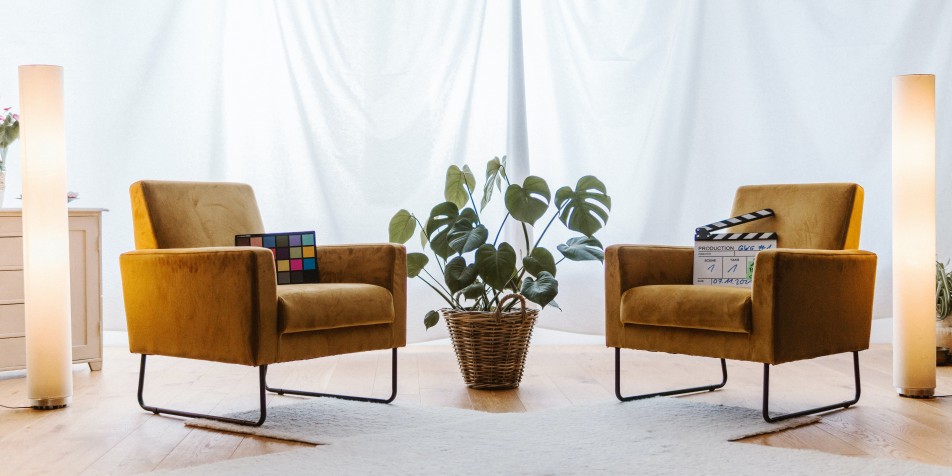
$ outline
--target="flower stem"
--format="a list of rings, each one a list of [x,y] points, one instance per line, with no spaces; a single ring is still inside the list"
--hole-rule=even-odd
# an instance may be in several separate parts
[[[473,195],[472,191],[469,186],[464,179],[464,184],[465,186],[470,199],[470,201],[473,207],[474,212],[477,218],[477,224],[481,224],[481,220],[479,216],[478,209],[476,206]]]
[[[498,241],[499,237],[507,219],[509,218],[510,214],[508,211],[500,225],[500,226],[494,239],[493,246],[495,247]]]
[[[421,270],[425,273],[443,289],[448,295],[452,295],[451,291],[444,286],[441,282],[425,269]]]
[[[433,285],[421,276],[416,276],[435,291],[454,309],[460,307],[451,300],[451,299],[444,295],[442,291]]]
[[[561,209],[557,209],[555,213],[541,233],[536,241],[535,246],[534,244],[533,249],[538,246],[544,236],[551,225],[559,215]]]
[[[528,231],[527,227],[525,223],[526,222],[520,222],[524,233],[525,243],[527,256],[532,250],[531,246],[530,248],[530,243]]]
[[[433,253],[435,260],[434,260],[437,264],[440,269],[441,273],[445,274],[445,270],[443,264],[440,263],[440,257],[432,247],[431,244],[430,248]],[[420,225],[421,231],[426,238],[428,243],[431,241],[430,238],[423,225],[415,215],[411,214],[415,221]]]

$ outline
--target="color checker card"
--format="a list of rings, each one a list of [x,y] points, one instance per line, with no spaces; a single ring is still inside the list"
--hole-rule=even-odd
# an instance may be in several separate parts
[[[235,235],[235,246],[252,246],[268,248],[274,253],[277,278],[277,284],[319,283],[319,275],[316,254],[314,231],[301,232],[256,234]]]

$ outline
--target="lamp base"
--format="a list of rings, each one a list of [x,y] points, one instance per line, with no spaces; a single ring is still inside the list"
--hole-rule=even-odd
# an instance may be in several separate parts
[[[933,388],[904,388],[896,387],[896,390],[900,396],[909,398],[922,399],[926,399],[933,398],[935,389]]]
[[[57,397],[55,398],[31,399],[29,400],[31,408],[37,410],[51,410],[65,408],[71,401],[71,397]]]

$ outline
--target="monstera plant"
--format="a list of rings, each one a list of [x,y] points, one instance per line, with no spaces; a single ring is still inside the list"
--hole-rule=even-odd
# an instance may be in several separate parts
[[[478,208],[476,204],[476,178],[469,167],[452,165],[447,169],[443,203],[438,204],[425,216],[418,216],[404,209],[398,211],[389,222],[389,238],[391,242],[406,244],[418,231],[423,252],[412,252],[407,255],[408,277],[419,279],[435,291],[451,309],[495,312],[504,293],[516,292],[540,306],[559,307],[554,300],[558,294],[557,267],[563,260],[582,261],[604,261],[603,245],[594,236],[608,221],[611,201],[604,184],[594,176],[583,176],[573,187],[563,186],[552,193],[548,183],[540,177],[528,176],[521,183],[510,183],[506,170],[506,156],[489,160]],[[555,247],[558,257],[541,243],[556,219],[578,235]],[[481,215],[494,197],[494,192],[502,190],[506,213],[498,227],[492,230]],[[521,224],[521,253],[511,244],[500,239],[504,225],[510,219]],[[426,328],[436,325],[440,318],[437,310],[431,310],[423,317]],[[543,227],[534,240],[528,227],[538,224]]]

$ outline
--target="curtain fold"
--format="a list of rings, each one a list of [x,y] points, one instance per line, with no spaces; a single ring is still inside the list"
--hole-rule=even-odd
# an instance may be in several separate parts
[[[133,247],[128,185],[139,179],[242,181],[253,184],[269,231],[315,229],[320,243],[385,242],[389,218],[402,207],[424,216],[443,199],[442,184],[449,164],[470,164],[480,181],[486,160],[509,153],[514,179],[539,174],[555,189],[590,173],[604,180],[614,201],[609,223],[597,236],[605,243],[660,243],[690,245],[695,227],[727,216],[736,187],[754,183],[852,181],[867,188],[862,247],[880,254],[875,318],[891,315],[890,165],[890,83],[892,75],[923,72],[937,74],[939,178],[952,175],[952,163],[941,159],[952,147],[945,111],[952,107],[947,86],[952,73],[952,3],[939,1],[749,2],[739,0],[597,1],[494,0],[461,2],[375,0],[367,1],[280,2],[249,0],[222,2],[86,0],[7,0],[0,63],[0,107],[16,106],[16,64],[49,63],[65,66],[70,188],[81,193],[75,206],[108,207],[103,233],[103,302],[106,329],[124,329],[118,254]],[[539,326],[598,335],[603,329],[602,268],[594,262],[560,264],[560,310],[545,308]],[[440,305],[440,299],[420,282],[410,280],[408,333],[410,342],[445,336],[443,326],[424,332],[423,313]],[[952,258],[952,189],[939,181],[939,260]],[[6,204],[19,195],[19,144],[10,148]],[[543,244],[549,249],[575,235],[553,225]],[[511,231],[510,241],[521,241],[521,227]]]
[[[228,140],[229,178],[254,184],[268,229],[287,230],[314,227],[321,243],[386,242],[388,220],[401,207],[424,217],[442,198],[445,170],[451,164],[478,164],[505,151],[505,121],[485,121],[505,110],[507,97],[496,94],[506,89],[506,56],[494,55],[500,33],[506,33],[507,23],[498,16],[487,22],[488,5],[483,2],[452,3],[376,1],[364,2],[274,3],[269,10],[252,16],[245,5],[228,3],[233,15],[227,30],[245,47],[232,47],[237,58],[226,69],[225,105],[264,104],[268,121],[258,121],[254,110],[238,107],[227,115],[233,122]],[[442,300],[416,279],[409,286],[409,341],[447,336],[442,327],[426,332],[421,320],[428,310],[440,307]],[[419,250],[416,237],[408,243],[409,251]]]

